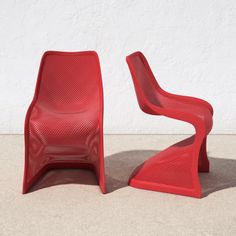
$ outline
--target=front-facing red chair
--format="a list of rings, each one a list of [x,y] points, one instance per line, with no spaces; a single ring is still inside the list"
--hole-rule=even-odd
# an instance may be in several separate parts
[[[42,58],[36,86],[35,95],[26,115],[25,124],[25,165],[23,187],[23,193],[26,193],[35,182],[48,170],[54,168],[87,168],[95,171],[102,192],[105,193],[104,165],[103,146],[103,98],[102,81],[99,61],[97,53],[92,51],[80,52],[61,52],[49,51],[44,54]]]
[[[156,81],[145,57],[141,52],[135,52],[126,58],[133,80],[139,105],[143,112],[154,115],[161,115],[190,123],[195,127],[196,134],[180,142],[173,145],[161,152],[155,155],[146,161],[134,171],[130,179],[129,184],[134,187],[165,192],[178,194],[195,197],[201,197],[201,188],[198,175],[198,172],[209,172],[209,163],[206,151],[206,137],[212,127],[212,123],[213,109],[211,105],[205,101],[197,98],[190,97],[171,94],[163,90]]]

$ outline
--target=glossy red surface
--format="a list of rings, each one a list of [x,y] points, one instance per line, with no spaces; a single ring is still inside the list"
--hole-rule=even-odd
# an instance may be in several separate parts
[[[201,188],[198,175],[198,172],[209,172],[209,163],[206,151],[206,145],[207,135],[210,131],[212,127],[213,108],[209,103],[201,99],[191,97],[172,94],[165,91],[160,87],[156,80],[144,55],[140,52],[135,52],[126,58],[132,77],[139,105],[143,112],[154,115],[161,115],[190,123],[195,127],[196,134],[180,142],[175,144],[150,158],[135,170],[130,179],[129,184],[134,187],[145,189],[165,192],[195,197],[201,197]]]
[[[103,148],[103,97],[102,80],[98,55],[94,51],[78,52],[61,52],[49,51],[44,54],[42,58],[38,76],[34,98],[28,110],[25,121],[25,165],[23,185],[23,193],[26,193],[35,182],[48,170],[52,168],[88,168],[95,171],[102,192],[105,193],[104,163]]]

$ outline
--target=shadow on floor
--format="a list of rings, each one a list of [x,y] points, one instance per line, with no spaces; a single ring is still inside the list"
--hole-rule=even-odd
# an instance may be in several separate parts
[[[126,151],[114,154],[107,157],[105,159],[106,180],[107,192],[110,193],[127,186],[128,184],[128,180],[134,169],[141,164],[147,159],[157,153],[159,152],[155,150],[134,150],[132,151]],[[210,173],[200,173],[200,181],[201,181],[203,197],[207,196],[211,193],[216,192],[216,191],[233,187],[236,187],[236,160],[217,158],[210,158]],[[36,184],[30,191],[31,192],[44,188],[57,185],[69,184],[73,184],[96,185],[98,184],[94,173],[88,170],[80,169],[58,169],[48,171]]]
[[[37,190],[49,187],[58,185],[71,184],[95,185],[98,185],[96,178],[93,172],[89,170],[81,169],[54,169],[47,172],[46,173],[30,190],[29,192],[33,192]]]
[[[112,155],[105,158],[105,167],[107,192],[110,193],[119,189],[127,186],[129,178],[134,170],[134,169],[140,165],[151,156],[152,156],[157,153],[158,153],[158,151],[150,150],[135,150],[131,151],[126,151],[117,153]]]

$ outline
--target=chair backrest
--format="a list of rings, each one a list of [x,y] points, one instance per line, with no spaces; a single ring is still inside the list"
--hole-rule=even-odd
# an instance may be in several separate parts
[[[153,104],[157,106],[161,106],[160,104],[158,91],[160,87],[156,81],[154,76],[148,63],[144,55],[140,52],[135,52],[126,57],[126,60],[128,64],[132,77],[135,88],[136,93],[140,108],[145,112],[150,113],[148,104]]]
[[[96,52],[91,51],[79,52],[62,52],[50,51],[45,53],[42,59],[39,72],[35,95],[37,105],[42,106],[54,112],[63,113],[73,113],[86,111],[97,112],[103,108],[103,100],[102,81],[99,60]]]

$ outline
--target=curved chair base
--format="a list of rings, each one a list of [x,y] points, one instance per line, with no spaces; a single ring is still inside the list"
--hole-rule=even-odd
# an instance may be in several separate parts
[[[99,179],[95,166],[91,164],[86,163],[70,162],[65,163],[61,162],[54,162],[56,163],[51,163],[46,165],[38,171],[36,175],[28,182],[27,181],[25,177],[24,180],[22,193],[25,194],[38,182],[40,178],[42,178],[45,173],[50,170],[55,169],[79,169],[87,169],[92,171],[96,174],[102,193],[106,193],[106,189],[105,185],[104,176],[99,182]]]
[[[163,192],[168,193],[181,195],[198,198],[201,198],[201,190],[198,188],[192,189],[182,188],[174,186],[170,186],[153,182],[148,182],[137,180],[134,178],[130,181],[129,185],[136,188],[148,190]]]
[[[191,137],[186,139],[173,145],[150,158],[137,168],[133,173],[129,181],[129,185],[133,187],[144,189],[164,192],[183,195],[188,196],[199,198],[201,197],[201,188],[199,180],[197,167],[195,164],[198,159],[205,164],[201,166],[201,172],[209,172],[209,164],[206,153],[202,152],[205,151],[204,146],[201,148],[200,157],[194,155],[194,136]],[[201,157],[204,154],[205,159]]]

